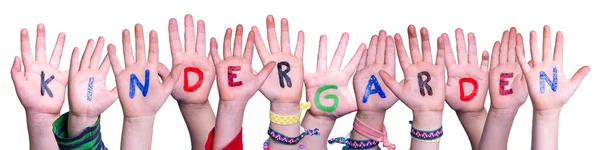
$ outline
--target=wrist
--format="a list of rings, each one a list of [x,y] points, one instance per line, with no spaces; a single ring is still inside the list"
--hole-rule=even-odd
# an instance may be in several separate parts
[[[42,128],[50,127],[50,128],[52,127],[52,123],[58,118],[59,114],[48,114],[36,113],[32,113],[26,112],[26,116],[29,128],[30,127],[44,127]]]
[[[513,117],[517,114],[518,110],[518,108],[516,109],[502,109],[490,108],[489,111],[489,115],[496,116],[513,116]]]
[[[464,111],[456,111],[457,116],[461,119],[469,119],[484,118],[487,116],[487,112],[484,108],[478,111],[462,112]]]
[[[557,121],[560,115],[561,109],[550,109],[548,110],[534,110],[534,118],[538,118],[542,120],[548,120],[552,121],[556,119]]]
[[[81,134],[86,128],[94,125],[98,120],[98,116],[93,116],[95,117],[89,116],[80,116],[73,114],[69,114],[68,117],[68,123],[67,121],[68,126],[67,130],[69,131],[68,133],[68,137],[75,137]]]
[[[298,114],[300,111],[300,104],[298,103],[273,103],[273,101],[270,105],[270,111],[279,115],[288,116],[290,116]]]
[[[155,117],[154,115],[150,115],[152,116],[148,116],[130,117],[124,117],[124,121],[123,119],[124,124],[141,125],[153,125],[153,124]]]
[[[364,123],[366,125],[370,127],[379,131],[382,131],[385,117],[385,110],[384,112],[378,111],[358,111],[356,114],[355,119],[357,119]]]
[[[186,103],[179,101],[178,100],[178,105],[181,111],[202,111],[208,109],[208,108],[212,109],[209,102],[207,101],[204,103]]]
[[[413,112],[413,121],[412,126],[417,129],[420,130],[434,130],[440,128],[442,125],[442,112],[423,111],[425,112]]]

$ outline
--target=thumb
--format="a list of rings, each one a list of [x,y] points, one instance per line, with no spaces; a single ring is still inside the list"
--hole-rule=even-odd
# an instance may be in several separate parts
[[[164,81],[169,74],[170,73],[168,68],[162,63],[160,61],[157,67],[158,71],[158,74],[161,79],[162,80]]]
[[[587,75],[591,68],[589,66],[586,66],[582,67],[572,76],[570,80],[571,84],[574,84],[576,88],[575,89],[578,87],[581,82],[585,77]]]
[[[111,100],[113,99],[116,100],[118,97],[118,90],[116,85],[115,87],[113,87],[110,91],[110,96],[108,96],[112,99]]]
[[[403,87],[390,75],[386,72],[382,70],[380,72],[379,70],[379,75],[380,75],[385,85],[386,85],[398,98],[401,92]]]
[[[21,69],[21,60],[17,55],[14,59],[13,64],[11,68],[11,76],[13,81],[15,85],[15,88],[18,85],[20,85],[20,83],[26,80],[26,79]]]
[[[164,78],[163,83],[163,89],[165,93],[171,93],[175,84],[178,80],[182,71],[183,67],[183,65],[176,65],[170,73],[169,75]]]
[[[266,65],[264,67],[257,75],[257,76],[259,80],[260,85],[262,86],[262,85],[266,79],[272,71],[273,70],[275,66],[275,62],[272,61],[270,62]]]

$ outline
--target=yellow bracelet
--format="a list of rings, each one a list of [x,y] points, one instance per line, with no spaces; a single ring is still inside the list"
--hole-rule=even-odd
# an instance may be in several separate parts
[[[270,121],[276,124],[283,125],[289,125],[298,123],[300,120],[301,115],[302,111],[303,110],[311,107],[311,104],[309,103],[300,103],[300,111],[295,115],[289,116],[285,116],[277,114],[271,111],[270,114]]]

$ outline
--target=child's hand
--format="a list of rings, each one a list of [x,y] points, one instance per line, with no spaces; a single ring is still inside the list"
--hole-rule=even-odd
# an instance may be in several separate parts
[[[528,94],[526,86],[525,78],[519,65],[516,59],[516,41],[517,33],[515,28],[511,28],[510,31],[504,31],[501,42],[496,41],[493,48],[489,75],[490,83],[489,85],[491,101],[491,108],[499,110],[507,109],[512,111],[516,110],[524,103],[527,98]]]

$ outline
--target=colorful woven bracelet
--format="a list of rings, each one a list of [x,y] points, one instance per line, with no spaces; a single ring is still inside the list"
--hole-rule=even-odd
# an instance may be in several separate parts
[[[411,131],[410,133],[412,138],[420,141],[427,142],[439,142],[440,139],[443,135],[443,130],[441,126],[440,128],[433,130],[419,130],[415,128],[412,125],[412,121],[408,121],[411,125]]]
[[[329,144],[337,143],[341,144],[345,144],[345,147],[353,149],[369,149],[375,147],[377,147],[379,143],[378,141],[370,139],[368,140],[356,140],[349,138],[341,137],[337,137],[339,138],[333,138],[329,140],[328,141]]]
[[[281,125],[289,125],[298,123],[300,121],[302,110],[309,108],[310,108],[311,104],[309,103],[301,103],[300,106],[300,111],[295,115],[289,116],[285,116],[277,114],[271,111],[269,117],[270,117],[270,121],[276,124]]]
[[[270,138],[274,140],[275,142],[287,145],[295,145],[299,143],[301,139],[303,139],[306,135],[311,136],[319,136],[320,134],[320,130],[317,128],[316,128],[312,130],[305,130],[302,128],[301,127],[300,135],[296,137],[289,137],[282,134],[274,130],[270,127],[267,133],[268,133]]]

